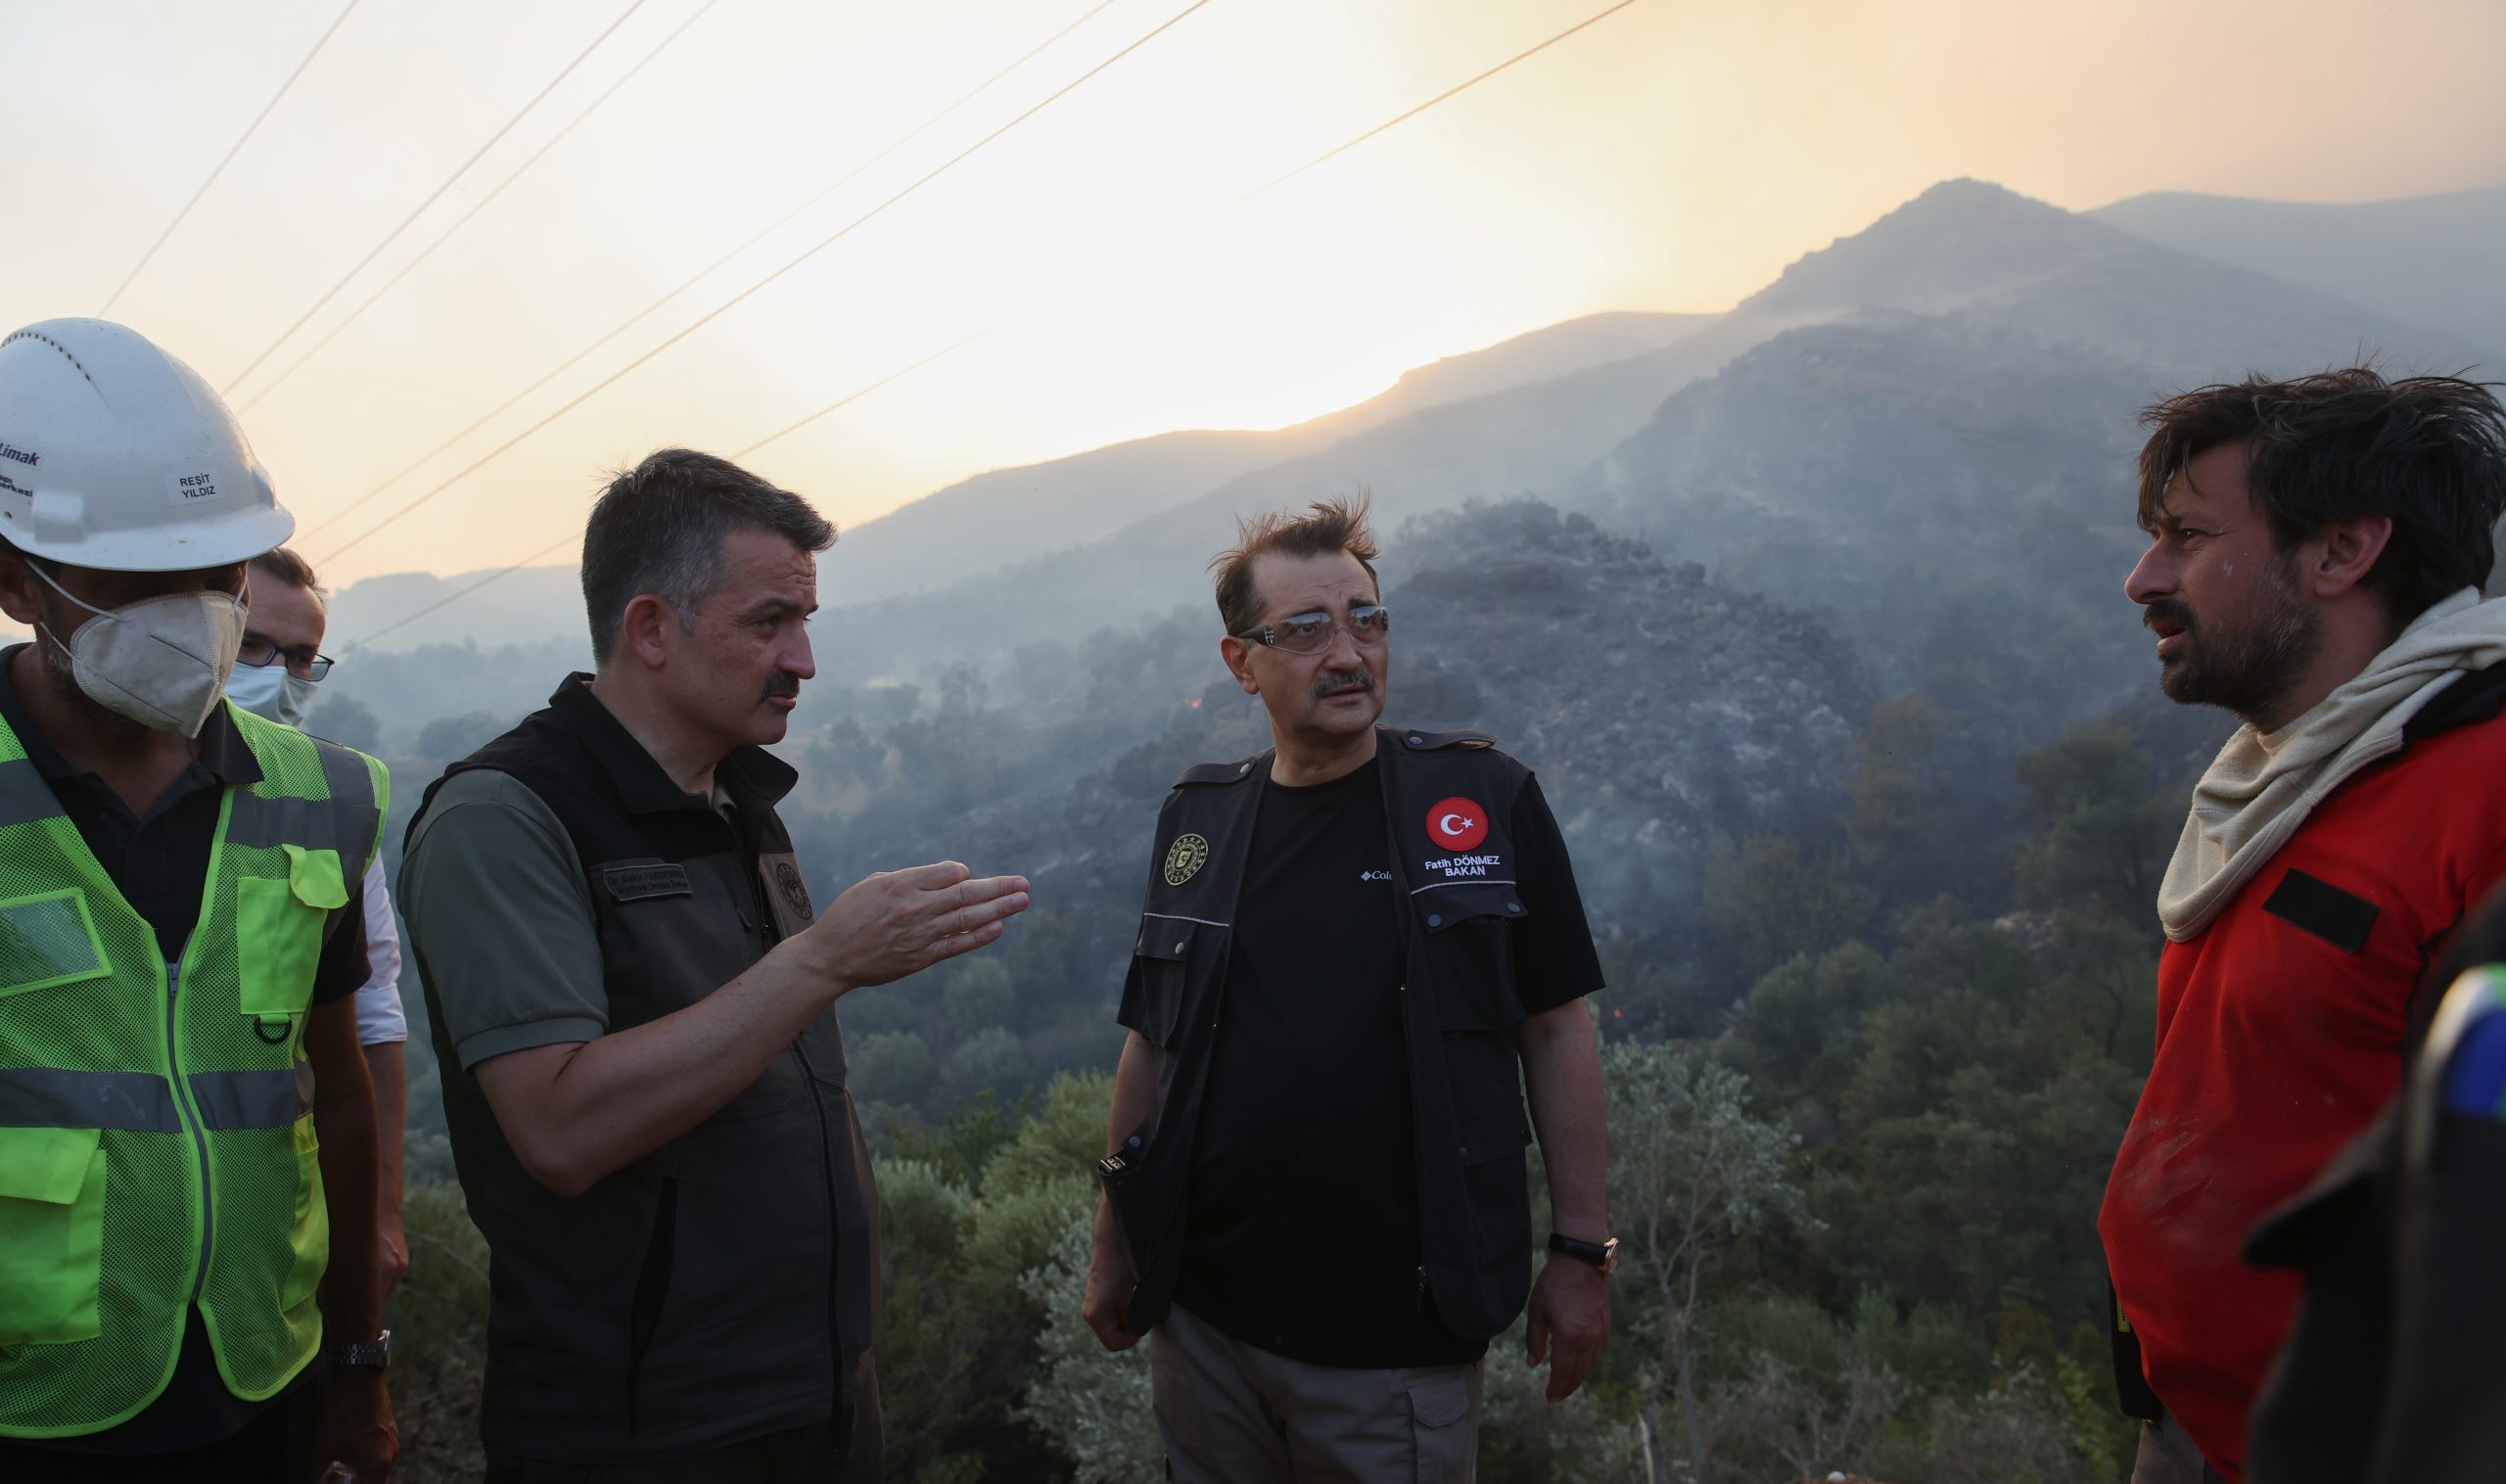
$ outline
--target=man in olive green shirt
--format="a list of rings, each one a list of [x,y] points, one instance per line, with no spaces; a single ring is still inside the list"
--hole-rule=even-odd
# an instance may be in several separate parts
[[[1028,898],[1018,877],[975,881],[953,861],[871,877],[816,912],[774,807],[796,775],[762,746],[780,739],[812,662],[804,620],[815,606],[814,560],[833,533],[804,501],[710,455],[665,449],[608,487],[587,525],[582,571],[598,672],[569,677],[544,709],[449,770],[413,819],[399,890],[442,1064],[447,1126],[471,1213],[490,1246],[492,1301],[482,1426],[490,1482],[877,1479],[882,1459],[873,1355],[877,1215],[867,1154],[846,1090],[836,998],[995,941]]]

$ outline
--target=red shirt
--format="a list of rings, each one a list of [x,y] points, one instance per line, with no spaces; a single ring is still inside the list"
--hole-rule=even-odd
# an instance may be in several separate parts
[[[2422,739],[2340,786],[2198,937],[2166,946],[2159,963],[2156,1059],[2109,1182],[2099,1225],[2122,1311],[2136,1332],[2150,1387],[2215,1467],[2232,1482],[2242,1479],[2248,1414],[2292,1319],[2301,1282],[2294,1273],[2249,1268],[2239,1253],[2247,1231],[2316,1174],[2398,1090],[2413,992],[2466,913],[2506,872],[2506,728],[2492,711]]]

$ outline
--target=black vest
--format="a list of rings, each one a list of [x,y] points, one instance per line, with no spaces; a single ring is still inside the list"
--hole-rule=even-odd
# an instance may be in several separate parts
[[[549,1191],[520,1166],[474,1078],[459,1075],[431,976],[426,987],[455,1160],[473,1217],[490,1244],[492,1301],[482,1432],[489,1450],[570,1461],[629,1461],[707,1448],[831,1417],[853,1422],[856,1459],[877,1476],[877,1408],[869,1355],[877,1294],[877,1208],[870,1164],[845,1086],[840,1025],[830,1007],[727,1104],[676,1139],[570,1199]],[[795,781],[787,766],[756,747],[734,750],[716,770],[739,826],[677,787],[575,675],[542,710],[447,771],[501,770],[531,788],[564,823],[587,878],[603,958],[610,1031],[626,1031],[700,1001],[812,920],[814,911],[773,805]],[[410,825],[413,832],[443,781],[437,780]]]
[[[1406,966],[1402,1018],[1411,1090],[1422,1280],[1446,1326],[1464,1339],[1495,1337],[1520,1313],[1531,1283],[1531,1215],[1524,1153],[1531,1136],[1521,1091],[1518,1034],[1524,1014],[1515,987],[1510,933],[1525,908],[1512,881],[1515,854],[1508,822],[1529,771],[1477,732],[1434,734],[1378,728],[1378,755]],[[1100,1169],[1138,1280],[1127,1322],[1142,1333],[1164,1314],[1181,1266],[1185,1186],[1200,1100],[1225,998],[1235,913],[1271,753],[1237,763],[1197,766],[1185,772],[1164,802],[1136,951],[1150,1022],[1142,1033],[1165,1049],[1152,1115]]]

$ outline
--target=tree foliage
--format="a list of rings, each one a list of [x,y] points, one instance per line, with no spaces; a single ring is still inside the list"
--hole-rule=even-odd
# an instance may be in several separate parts
[[[1615,1341],[1589,1387],[1562,1407],[1546,1404],[1515,1330],[1494,1342],[1485,1372],[1482,1473],[1509,1480],[1740,1481],[1849,1473],[1905,1484],[1994,1479],[2072,1484],[2127,1472],[2132,1439],[2106,1381],[2104,1270],[2093,1224],[2103,1182],[2151,1052],[2154,951],[2147,904],[2173,827],[2169,789],[2134,729],[2116,719],[2074,726],[2006,770],[2004,834],[1972,842],[1975,812],[1949,768],[1964,722],[1917,697],[1874,709],[1833,818],[1711,841],[1686,917],[1614,929],[1602,945],[1613,988],[1598,1000],[1611,1118],[1610,1205],[1625,1256],[1613,1289]],[[1110,1020],[1131,924],[1102,902],[1137,890],[1128,858],[1098,872],[1095,899],[1041,906],[998,949],[844,1001],[851,1080],[880,1156],[886,1306],[878,1346],[893,1479],[928,1481],[1152,1480],[1161,1474],[1145,1348],[1107,1356],[1077,1316],[1118,1028]],[[410,1221],[418,1267],[394,1308],[414,1480],[472,1476],[485,1259],[445,1179],[440,1114],[413,1106]],[[957,786],[1023,764],[958,729],[898,730],[847,786],[867,791],[845,828],[881,828],[887,788]],[[983,703],[966,677],[941,677],[938,703],[959,721]],[[936,774],[903,743],[958,750]],[[433,1057],[415,1051],[412,1086],[433,1088]],[[1093,806],[1118,814],[1142,802],[1110,794]],[[1163,763],[1146,760],[1139,786],[1153,794]]]

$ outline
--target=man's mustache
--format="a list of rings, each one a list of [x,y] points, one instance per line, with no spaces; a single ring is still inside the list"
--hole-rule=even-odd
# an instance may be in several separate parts
[[[1321,672],[1315,679],[1312,692],[1315,699],[1320,699],[1332,691],[1353,687],[1369,690],[1374,688],[1376,682],[1370,672],[1363,669]]]
[[[797,698],[801,684],[800,676],[789,672],[777,672],[766,688],[765,694],[768,697],[778,697]]]
[[[2143,621],[2145,627],[2155,628],[2159,621],[2169,622],[2189,632],[2197,626],[2192,610],[2179,600],[2158,599],[2143,606]]]

